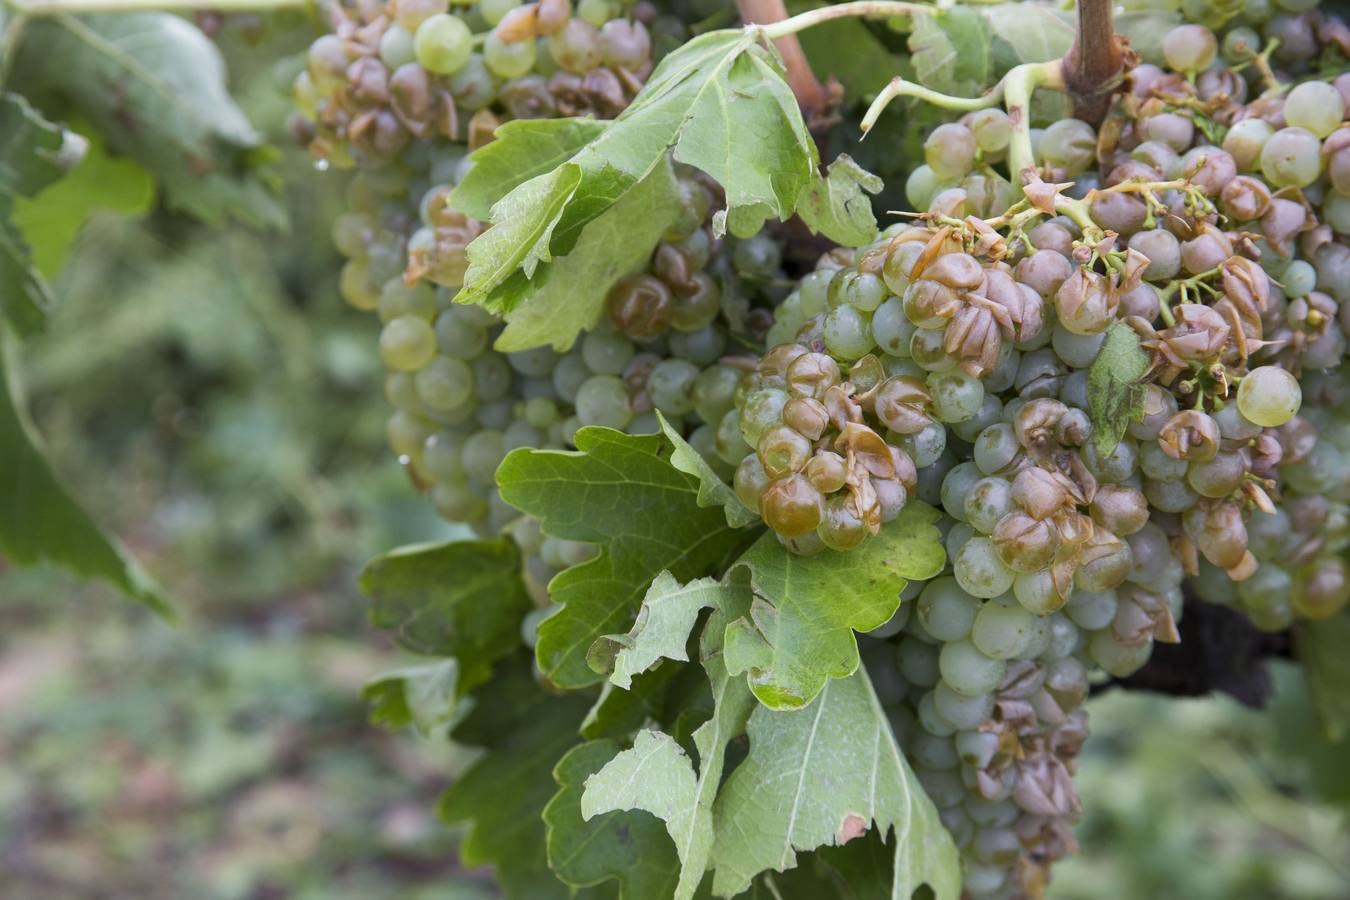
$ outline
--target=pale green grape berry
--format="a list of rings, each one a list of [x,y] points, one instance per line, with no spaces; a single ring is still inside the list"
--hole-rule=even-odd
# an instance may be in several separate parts
[[[982,607],[972,626],[971,641],[984,655],[997,659],[1010,659],[1022,655],[1033,639],[1036,617],[1016,602],[1000,600],[987,603]]]
[[[441,356],[435,358],[414,374],[414,383],[418,398],[428,408],[439,411],[449,411],[462,406],[473,398],[474,392],[473,374],[469,365],[461,360]]]
[[[584,383],[578,391],[575,405],[577,415],[583,425],[599,425],[621,430],[632,421],[633,413],[628,393],[621,379],[612,375],[595,375]]]
[[[868,317],[854,306],[844,304],[833,309],[827,314],[824,325],[824,339],[827,351],[833,356],[841,360],[848,361],[856,360],[872,350],[873,346]]]
[[[395,318],[385,325],[379,340],[381,358],[387,368],[396,371],[413,371],[427,364],[435,356],[436,350],[435,334],[430,324],[419,316],[406,315]]]
[[[509,11],[520,5],[520,0],[479,0],[479,11],[487,25],[495,27]]]
[[[1292,298],[1305,297],[1317,287],[1317,278],[1316,271],[1312,264],[1304,260],[1295,260],[1286,267],[1281,279],[1286,296]]]
[[[918,597],[916,612],[928,633],[939,640],[946,642],[961,640],[968,636],[981,602],[962,591],[953,577],[943,577],[928,583]]]
[[[933,690],[933,700],[936,710],[940,716],[958,729],[967,730],[975,728],[992,717],[995,699],[992,691],[971,696],[957,691],[945,681],[940,681]],[[955,764],[955,751],[953,747],[952,756]]]
[[[927,377],[927,385],[932,396],[933,410],[939,420],[946,423],[962,422],[968,419],[978,411],[984,399],[984,386],[980,380],[958,370],[944,372],[934,372]]]
[[[392,71],[406,64],[415,61],[414,35],[395,22],[389,26],[381,37],[379,43],[379,57],[386,67]]]
[[[938,661],[941,678],[955,692],[970,697],[974,697],[986,694],[997,688],[1007,670],[1005,660],[992,658],[981,652],[969,639],[944,644],[940,651]]]
[[[1002,562],[991,540],[985,537],[978,537],[967,542],[953,561],[954,574],[963,589],[974,596],[982,598],[996,597],[1009,591],[1012,587],[1015,573]]]
[[[512,79],[525,75],[533,68],[536,58],[536,46],[534,41],[503,42],[495,31],[488,34],[483,47],[483,61],[490,72],[503,79]]]
[[[1287,127],[1276,132],[1265,142],[1260,155],[1260,168],[1267,181],[1274,187],[1306,187],[1316,181],[1321,171],[1321,144],[1316,135],[1305,129],[1297,127]]]
[[[1239,410],[1244,418],[1253,423],[1265,427],[1275,427],[1285,424],[1297,414],[1302,400],[1301,389],[1297,380],[1289,371],[1276,366],[1263,366],[1249,372],[1243,379],[1238,389],[1237,401]]]
[[[423,68],[436,74],[449,75],[461,69],[469,59],[473,48],[473,36],[468,26],[456,16],[443,13],[431,16],[421,23],[414,36],[414,48],[417,61]]]
[[[1328,137],[1340,124],[1345,112],[1343,100],[1338,90],[1331,84],[1320,81],[1307,81],[1295,87],[1285,98],[1284,111],[1286,122],[1289,126],[1304,128],[1320,138]]]
[[[1218,50],[1218,42],[1213,32],[1203,26],[1197,25],[1182,25],[1173,29],[1164,36],[1162,50],[1169,67],[1180,72],[1199,72],[1208,68],[1213,62]]]

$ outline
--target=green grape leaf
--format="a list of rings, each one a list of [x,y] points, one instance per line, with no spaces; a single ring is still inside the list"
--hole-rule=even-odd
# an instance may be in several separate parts
[[[1350,645],[1350,611],[1343,611],[1329,619],[1301,621],[1296,631],[1298,657],[1304,667],[1308,690],[1330,740],[1337,743],[1350,736],[1350,655],[1345,651]]]
[[[145,168],[130,159],[109,157],[97,132],[84,133],[89,146],[80,162],[63,178],[48,186],[31,199],[21,198],[16,203],[13,219],[32,246],[34,264],[45,277],[52,278],[61,269],[83,225],[96,210],[107,210],[129,216],[139,215],[148,210],[153,202],[155,190],[153,177]]]
[[[865,170],[846,154],[841,154],[828,168],[827,178],[817,179],[804,193],[797,212],[813,233],[830,232],[835,240],[846,246],[861,246],[876,238],[877,224],[869,194],[876,194],[884,188],[884,182],[881,178]]]
[[[686,646],[700,611],[713,607],[722,588],[715,578],[704,577],[682,585],[664,570],[658,574],[647,591],[632,628],[628,633],[602,636],[593,643],[587,654],[588,663],[595,672],[608,675],[611,683],[626,690],[631,687],[633,677],[648,670],[662,659],[688,661]]]
[[[475,694],[473,707],[450,734],[456,742],[485,749],[483,755],[449,787],[439,802],[438,813],[447,823],[468,823],[468,829],[460,845],[461,860],[467,865],[495,864],[497,881],[510,900],[565,900],[574,894],[549,871],[543,811],[557,791],[552,769],[577,740],[576,730],[589,705],[589,697],[579,694],[558,695],[541,689],[533,675],[528,657],[521,654],[504,663]]]
[[[37,193],[62,175],[64,170],[58,157],[63,141],[62,130],[44,118],[21,95],[0,92],[0,313],[20,334],[31,334],[41,326],[48,310],[54,302],[45,280],[33,264],[29,246],[13,219],[13,206],[23,198]]]
[[[468,250],[470,264],[459,299],[505,312],[530,295],[530,282],[543,279],[552,260],[572,252],[585,226],[625,196],[673,152],[675,160],[703,170],[722,185],[733,221],[742,223],[772,215],[786,220],[793,212],[803,187],[813,179],[817,160],[815,146],[786,82],[776,52],[763,41],[759,28],[750,28],[703,33],[664,58],[627,110],[566,162],[517,186],[494,205],[491,218],[495,225],[472,243]],[[540,141],[549,127],[568,130],[566,122],[540,123]]]
[[[1023,63],[1038,63],[1060,58],[1069,50],[1074,38],[1074,20],[1049,5],[1033,3],[1004,3],[979,8],[987,21],[991,32],[999,43],[1006,45],[1009,58],[1003,61],[1007,67]]]
[[[540,625],[536,650],[541,671],[561,688],[579,688],[603,679],[586,664],[586,653],[597,638],[630,626],[648,586],[660,571],[667,570],[678,580],[700,577],[724,559],[738,537],[727,525],[720,511],[699,506],[697,480],[669,464],[669,444],[659,435],[633,436],[598,426],[577,431],[575,452],[520,448],[509,453],[496,473],[502,498],[510,505],[540,519],[543,532],[549,536],[598,544],[602,549],[597,558],[563,571],[550,582],[550,594],[563,608]]]
[[[732,772],[715,802],[716,838],[713,851],[714,893],[729,897],[747,888],[758,873],[768,869],[783,871],[796,865],[798,852],[847,843],[875,826],[880,832],[893,831],[895,876],[887,895],[895,900],[906,900],[925,883],[938,900],[957,900],[960,894],[960,869],[956,847],[904,757],[864,668],[849,677],[829,681],[807,708],[781,713],[762,706],[755,708],[747,727],[750,743],[748,757]]]
[[[215,225],[236,218],[250,224],[284,227],[286,214],[269,189],[253,173],[264,154],[260,154],[261,138],[228,93],[224,61],[214,43],[186,19],[169,13],[147,12],[103,15],[44,17],[31,23],[24,35],[13,78],[31,96],[50,97],[67,105],[71,117],[90,122],[113,151],[132,158],[153,173],[163,187],[167,204]]]
[[[45,457],[39,435],[27,415],[26,404],[15,364],[15,349],[0,327],[0,499],[0,547],[12,563],[29,565],[44,561],[65,567],[83,577],[104,579],[129,596],[169,619],[172,612],[152,579],[115,539],[101,531],[60,484]]]
[[[670,164],[655,167],[650,175],[585,227],[572,252],[554,262],[547,280],[536,288],[529,303],[518,305],[505,314],[507,324],[493,346],[498,350],[508,352],[549,344],[562,353],[570,348],[583,330],[591,328],[603,314],[609,289],[622,277],[644,268],[650,258],[650,252],[679,212],[677,185]]]
[[[843,87],[847,96],[866,99],[878,93],[901,68],[900,56],[889,51],[867,24],[856,18],[842,18],[812,27],[797,35],[814,73],[822,80],[834,77]],[[789,10],[794,14],[825,5],[821,3],[789,3]]]
[[[524,182],[550,171],[571,159],[585,145],[596,138],[609,126],[609,122],[585,117],[559,119],[524,119],[511,121],[498,126],[492,141],[475,151],[471,156],[472,165],[462,181],[450,192],[449,206],[480,220],[488,221],[494,204]]]
[[[987,23],[977,10],[966,7],[954,7],[926,15],[914,15],[908,42],[917,83],[935,90],[959,96],[976,96],[984,90],[990,78],[990,36]]]
[[[1123,437],[1131,420],[1138,421],[1143,417],[1144,388],[1141,380],[1149,366],[1149,355],[1141,348],[1137,333],[1127,324],[1117,321],[1108,328],[1103,344],[1088,371],[1088,409],[1093,428],[1093,438],[1097,451],[1104,456],[1111,453]]]
[[[459,667],[460,691],[464,692],[489,677],[493,664],[520,646],[520,622],[533,607],[520,575],[521,562],[517,546],[508,538],[406,546],[382,555],[368,562],[360,576],[360,587],[371,599],[370,619],[376,627],[392,630],[402,645],[419,654],[456,657]]]
[[[399,668],[373,677],[363,688],[362,695],[370,707],[370,718],[373,723],[392,729],[414,726],[424,735],[431,735],[436,729],[453,721],[457,710],[459,664],[452,658],[429,663]]]
[[[682,864],[679,882],[673,896],[677,900],[687,900],[695,895],[715,850],[714,804],[721,784],[728,743],[742,733],[755,705],[744,678],[733,676],[724,664],[723,649],[726,622],[747,612],[752,594],[743,576],[733,574],[718,589],[715,609],[700,639],[700,658],[712,688],[715,713],[692,734],[700,765],[697,775],[687,754],[670,735],[650,730],[639,732],[633,748],[620,754],[588,780],[580,809],[585,819],[616,810],[642,809],[654,814],[664,822]]]
[[[574,887],[593,886],[609,880],[618,880],[620,900],[646,900],[671,896],[679,876],[679,865],[660,823],[648,816],[615,810],[596,817],[584,815],[583,790],[587,780],[620,753],[620,745],[614,740],[597,740],[574,746],[558,763],[553,773],[559,789],[542,812],[547,831],[547,849],[550,866],[562,881]]]
[[[911,501],[895,520],[848,553],[827,550],[809,558],[790,553],[770,532],[762,536],[735,564],[749,571],[756,598],[748,615],[730,623],[726,637],[726,661],[733,674],[748,672],[750,686],[759,701],[776,710],[798,709],[809,703],[830,679],[846,678],[858,668],[860,660],[854,631],[867,632],[887,622],[899,607],[899,595],[909,579],[928,579],[939,573],[946,560],[936,522],[941,514],[921,502]]]
[[[673,446],[670,462],[676,468],[698,479],[698,504],[703,507],[723,506],[728,526],[740,528],[758,521],[758,516],[744,505],[736,495],[734,490],[717,475],[704,457],[690,445],[658,410],[657,415],[663,433]]]

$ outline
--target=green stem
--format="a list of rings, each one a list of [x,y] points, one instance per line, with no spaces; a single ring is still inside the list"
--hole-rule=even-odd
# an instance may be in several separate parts
[[[10,0],[10,4],[21,16],[36,17],[75,14],[110,13],[145,11],[170,11],[209,10],[222,13],[245,12],[261,12],[284,8],[297,8],[310,6],[314,0]]]
[[[1058,90],[1064,90],[1062,66],[1058,59],[1042,63],[1020,65],[1009,71],[1004,80],[1005,107],[1013,127],[1008,153],[1009,171],[1015,186],[1022,188],[1028,175],[1036,173],[1030,134],[1030,104],[1033,93],[1037,88],[1046,87]]]
[[[857,0],[810,10],[779,22],[760,27],[765,36],[773,40],[802,31],[828,21],[841,18],[884,18],[935,13],[935,8],[929,5],[898,0]]]
[[[914,97],[936,106],[953,111],[971,111],[994,107],[1000,104],[1004,95],[1004,78],[987,94],[977,98],[958,98],[935,91],[916,83],[906,81],[902,76],[895,76],[872,102],[862,120],[861,127],[865,135],[871,128],[884,110],[895,98],[903,96]]]

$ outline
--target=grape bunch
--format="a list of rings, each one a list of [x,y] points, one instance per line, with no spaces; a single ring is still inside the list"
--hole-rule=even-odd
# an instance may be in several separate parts
[[[1128,676],[1148,660],[1154,641],[1176,642],[1185,594],[1238,607],[1262,630],[1283,630],[1297,617],[1327,617],[1350,604],[1350,574],[1341,555],[1350,541],[1350,372],[1341,365],[1350,328],[1350,149],[1350,75],[1291,83],[1307,57],[1274,54],[1254,28],[1282,41],[1297,19],[1324,44],[1342,47],[1347,31],[1338,19],[1307,12],[1235,20],[1223,37],[1200,25],[1178,26],[1162,42],[1167,66],[1138,65],[1102,130],[1070,118],[1028,131],[1033,167],[1022,194],[1013,184],[1014,122],[1000,109],[981,109],[934,128],[905,189],[919,215],[850,254],[830,253],[776,309],[768,350],[719,429],[721,458],[738,465],[733,488],[794,553],[848,550],[875,534],[911,495],[940,508],[949,565],[943,576],[909,591],[898,617],[873,637],[900,637],[896,658],[903,694],[893,715],[926,789],[964,852],[966,892],[973,897],[1038,896],[1053,861],[1071,850],[1079,803],[1070,776],[1088,725],[1082,705],[1091,678]],[[1092,368],[1114,328],[1124,328],[1148,360],[1120,439],[1102,441],[1093,408]]]

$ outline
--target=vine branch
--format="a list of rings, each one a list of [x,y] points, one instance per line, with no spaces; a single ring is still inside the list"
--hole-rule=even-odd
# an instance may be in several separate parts
[[[1118,85],[1125,68],[1126,54],[1122,40],[1114,33],[1112,0],[1078,0],[1078,23],[1074,42],[1064,59],[1064,79],[1074,103],[1074,116],[1098,127],[1108,112],[1112,93]]]

